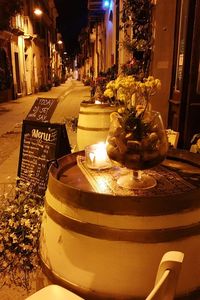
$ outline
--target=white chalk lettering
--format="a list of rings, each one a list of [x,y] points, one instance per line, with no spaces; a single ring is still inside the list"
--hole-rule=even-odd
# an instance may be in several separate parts
[[[49,133],[42,132],[37,129],[32,129],[32,137],[40,139],[46,141],[50,141],[51,139],[51,134]]]

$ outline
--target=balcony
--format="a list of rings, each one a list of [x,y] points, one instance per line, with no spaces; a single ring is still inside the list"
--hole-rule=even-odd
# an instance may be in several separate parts
[[[19,14],[17,15],[16,16],[11,18],[10,26],[11,30],[11,32],[17,35],[23,35],[24,33],[24,16],[23,16]]]

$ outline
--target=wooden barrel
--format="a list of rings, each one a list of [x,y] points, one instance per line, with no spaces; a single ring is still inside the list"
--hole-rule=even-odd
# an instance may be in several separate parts
[[[105,142],[108,132],[110,124],[110,113],[116,110],[117,109],[113,106],[108,105],[110,104],[95,104],[81,103],[80,106],[77,131],[77,146],[79,150],[84,150],[86,146],[93,144],[95,144],[101,142]]]
[[[159,262],[164,253],[171,250],[183,251],[185,255],[177,291],[177,295],[182,299],[197,299],[193,297],[200,291],[200,203],[200,155],[187,152],[174,150],[160,167],[167,170],[167,180],[173,184],[173,176],[176,176],[177,188],[168,193],[161,193],[162,187],[158,181],[157,188],[144,191],[142,195],[117,195],[110,193],[99,193],[94,190],[76,163],[77,155],[83,155],[83,152],[74,153],[60,159],[58,168],[51,166],[48,185],[46,196],[44,217],[42,223],[40,242],[40,254],[45,270],[52,280],[89,299],[144,299],[153,286]]]

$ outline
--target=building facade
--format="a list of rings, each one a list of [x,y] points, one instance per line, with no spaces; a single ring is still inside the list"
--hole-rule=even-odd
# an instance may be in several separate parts
[[[140,1],[118,0],[101,1],[93,0],[88,0],[88,12],[89,16],[88,21],[87,36],[82,44],[82,62],[80,72],[83,77],[91,77],[96,78],[101,72],[105,72],[110,68],[117,66],[118,74],[122,71],[124,67],[130,68],[138,68],[146,75],[152,75],[162,81],[162,89],[153,98],[153,109],[160,111],[166,127],[179,132],[179,146],[188,148],[193,135],[200,132],[200,124],[198,117],[200,114],[199,69],[200,61],[199,41],[200,27],[200,0],[174,0],[170,1],[160,0],[144,0]]]
[[[7,86],[1,85],[0,97],[3,101],[13,99],[40,91],[44,91],[50,88],[60,74],[61,73],[57,70],[61,68],[61,55],[60,48],[57,47],[58,35],[56,25],[57,12],[53,0],[34,1],[32,0],[23,0],[22,10],[11,19],[9,29],[6,31],[0,31],[0,46],[1,48],[0,55],[5,57],[4,60],[0,59],[1,69],[3,68],[5,73],[10,75],[9,79],[5,79]],[[5,69],[7,65],[8,70]]]

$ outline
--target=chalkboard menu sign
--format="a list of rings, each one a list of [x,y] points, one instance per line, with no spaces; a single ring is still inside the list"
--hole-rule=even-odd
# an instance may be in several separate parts
[[[67,134],[65,124],[56,124],[37,122],[25,120],[23,122],[21,141],[20,153],[18,169],[18,177],[20,178],[19,182],[29,185],[28,190],[34,195],[38,196],[43,197],[45,193],[47,184],[47,180],[48,168],[51,162],[62,156],[70,153],[71,151]]]
[[[56,98],[37,98],[27,116],[26,115],[26,120],[30,120],[44,122],[49,122],[54,111],[56,107],[58,102]]]

